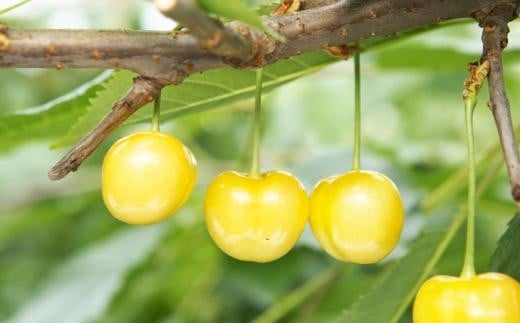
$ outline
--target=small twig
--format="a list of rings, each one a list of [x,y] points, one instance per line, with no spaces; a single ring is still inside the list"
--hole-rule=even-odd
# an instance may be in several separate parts
[[[507,37],[509,30],[507,24],[516,17],[516,8],[510,4],[503,4],[497,6],[479,22],[483,29],[482,37],[483,47],[482,61],[488,61],[490,64],[490,71],[488,75],[490,98],[488,105],[493,114],[499,135],[506,165],[508,171],[512,196],[520,209],[520,156],[511,118],[510,107],[504,81],[502,62],[502,52],[506,48],[508,40]]]
[[[211,17],[199,7],[195,0],[155,0],[156,7],[166,16],[175,20],[188,28],[192,35],[198,39],[201,46],[211,52],[228,59],[238,59],[242,61],[248,61],[252,59],[253,52],[252,47],[254,42],[253,35],[255,34],[252,29],[238,23],[225,25],[218,20]],[[235,27],[239,31],[234,31]]]
[[[124,97],[115,103],[111,111],[101,120],[99,124],[82,139],[49,171],[48,175],[51,180],[58,180],[64,177],[69,173],[76,170],[81,164],[98,146],[104,139],[133,113],[146,104],[154,100],[160,91],[167,83],[154,79],[140,77],[134,78],[134,85]]]

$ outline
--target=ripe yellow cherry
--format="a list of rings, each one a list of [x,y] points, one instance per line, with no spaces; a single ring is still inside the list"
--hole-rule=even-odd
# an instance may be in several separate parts
[[[328,254],[339,260],[363,264],[375,263],[388,255],[395,247],[399,239],[404,220],[404,209],[398,190],[390,179],[382,174],[371,171],[352,171],[327,178],[319,182],[312,193],[310,200],[310,224],[315,237]]]
[[[435,276],[426,281],[419,290],[413,307],[413,323],[420,323],[520,323],[520,284],[512,278],[506,275],[498,273],[486,273],[468,278],[463,278],[447,276]]]
[[[196,161],[189,149],[173,136],[155,131],[146,131],[130,135],[119,140],[112,146],[104,158],[102,172],[102,193],[104,202],[111,214],[123,222],[140,225],[156,223],[172,215],[184,204],[189,197],[194,187],[196,179]]]
[[[259,262],[267,262],[275,260],[286,254],[296,243],[304,229],[308,216],[308,198],[304,188],[297,178],[285,172],[275,171],[264,173],[259,178],[249,177],[248,175],[232,171],[227,171],[217,176],[208,188],[205,199],[205,217],[208,230],[212,238],[222,251],[239,260]]]

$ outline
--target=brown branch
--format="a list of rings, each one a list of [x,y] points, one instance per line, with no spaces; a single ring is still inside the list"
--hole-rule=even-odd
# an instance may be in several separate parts
[[[508,22],[516,18],[516,6],[507,3],[496,6],[492,11],[488,13],[479,21],[483,29],[482,37],[483,49],[482,60],[490,62],[490,70],[488,77],[490,100],[488,104],[493,114],[499,135],[510,182],[512,196],[520,209],[520,156],[511,118],[510,106],[505,86],[503,73],[502,58],[502,52],[506,48],[508,40],[507,36],[509,31]]]
[[[131,70],[141,75],[151,78],[161,79],[173,84],[180,83],[187,74],[224,66],[223,62],[217,57],[207,52],[202,52],[193,36],[189,35],[160,32],[136,31],[80,30],[26,30],[11,28],[0,24],[0,67],[7,68],[32,68],[36,67],[65,69],[70,68],[118,68]],[[6,41],[2,44],[2,34]]]
[[[126,31],[65,30],[24,30],[8,28],[4,25],[0,25],[0,68],[119,68],[128,69],[147,77],[167,80],[176,84],[189,74],[225,66],[222,58],[200,47],[198,38],[189,33]],[[496,0],[459,0],[455,1],[407,0],[342,0],[330,5],[321,6],[276,17],[265,17],[266,22],[276,31],[287,38],[286,43],[258,41],[252,47],[268,47],[256,50],[265,54],[254,60],[241,60],[240,64],[230,63],[244,67],[253,67],[272,63],[279,59],[285,58],[329,46],[337,46],[376,36],[389,36],[408,29],[430,25],[441,21],[474,16],[476,12],[483,12],[496,5]],[[229,28],[236,28],[237,24],[229,24]]]
[[[240,67],[257,67],[272,63],[278,60],[321,48],[341,45],[376,36],[390,36],[394,33],[451,19],[484,16],[496,7],[497,0],[460,0],[454,1],[408,0],[301,0],[300,11],[274,17],[264,17],[265,21],[274,30],[286,38],[286,43],[277,42],[254,29],[235,22],[224,25],[201,15],[193,8],[186,7],[194,0],[164,0],[162,10],[172,17],[176,17],[190,28],[190,32],[97,31],[93,30],[28,30],[12,29],[0,24],[0,68],[124,68],[138,73],[143,76],[137,80],[127,96],[118,102],[110,113],[55,166],[48,175],[53,179],[57,179],[78,168],[81,163],[99,144],[108,134],[140,107],[153,98],[159,89],[168,84],[177,84],[190,74],[229,65]],[[192,21],[180,15],[166,4],[181,5],[190,18],[199,17]],[[204,32],[214,25],[219,35],[210,37]],[[499,3],[514,2],[504,0]]]
[[[154,100],[158,93],[166,84],[158,80],[141,77],[134,78],[134,85],[124,97],[115,103],[112,109],[93,130],[92,130],[50,170],[48,174],[50,179],[54,180],[58,180],[64,177],[69,173],[76,170],[81,164],[99,145],[105,138],[133,113],[146,104]]]

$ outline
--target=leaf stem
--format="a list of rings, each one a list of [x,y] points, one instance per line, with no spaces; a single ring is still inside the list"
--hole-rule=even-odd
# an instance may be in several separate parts
[[[355,52],[354,60],[355,74],[355,86],[354,90],[355,94],[354,110],[354,149],[353,154],[352,169],[355,171],[359,171],[361,168],[360,160],[361,138],[361,107],[360,72],[360,56],[359,50]]]
[[[249,177],[254,178],[261,178],[260,165],[260,148],[261,126],[261,106],[263,70],[261,67],[256,70],[256,80],[255,101],[252,142],[252,153],[251,166],[249,174]]]
[[[160,130],[160,117],[161,97],[161,91],[159,91],[155,99],[154,103],[154,107],[152,121],[152,131],[156,131],[159,132]]]

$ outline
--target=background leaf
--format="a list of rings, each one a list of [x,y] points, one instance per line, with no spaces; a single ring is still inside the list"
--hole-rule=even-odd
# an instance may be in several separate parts
[[[81,86],[75,90],[63,96],[41,106],[25,110],[17,114],[5,115],[0,115],[0,150],[4,150],[15,146],[21,142],[28,142],[50,138],[65,134],[74,121],[84,113],[84,108],[89,105],[89,98],[102,89],[101,83],[112,73],[110,72],[102,74],[93,80]]]
[[[517,253],[520,249],[520,214],[517,213],[511,220],[506,231],[502,236],[498,242],[497,248],[494,253],[491,259],[490,270],[493,271],[504,273],[520,281],[520,258]]]
[[[64,263],[60,267],[46,282],[39,292],[8,321],[8,323],[55,323],[86,322],[97,318],[104,312],[111,297],[121,286],[125,272],[143,260],[156,245],[165,231],[163,226],[153,226],[127,229],[114,235],[105,241],[101,241],[96,245],[90,247]]]

